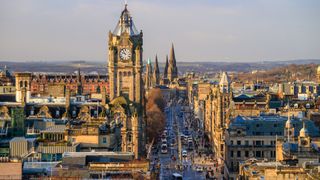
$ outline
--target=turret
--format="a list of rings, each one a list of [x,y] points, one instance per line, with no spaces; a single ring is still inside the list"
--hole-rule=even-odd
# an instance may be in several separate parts
[[[299,150],[306,151],[311,150],[311,138],[309,134],[309,132],[305,125],[305,121],[303,121],[303,128],[300,130],[298,140]]]
[[[285,127],[284,135],[287,140],[288,143],[293,142],[294,142],[294,128],[293,123],[290,116],[289,107],[288,110],[288,118],[286,122]]]
[[[22,99],[25,99],[25,103],[29,102],[29,101],[31,97],[31,80],[32,74],[30,73],[15,73],[15,79],[16,97],[16,101],[18,102],[22,102]],[[22,91],[23,87],[25,90],[24,98],[22,98]]]
[[[219,83],[220,91],[222,93],[229,93],[230,91],[230,80],[228,76],[227,72],[223,72]]]

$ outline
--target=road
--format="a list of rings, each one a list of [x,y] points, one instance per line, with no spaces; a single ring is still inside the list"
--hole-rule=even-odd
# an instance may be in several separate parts
[[[166,115],[166,128],[167,133],[166,140],[168,147],[168,153],[161,153],[161,144],[163,144],[162,140],[159,140],[158,144],[154,145],[157,147],[153,152],[152,158],[155,164],[158,163],[159,168],[159,176],[161,180],[170,179],[173,173],[178,173],[183,176],[183,179],[188,180],[196,179],[199,180],[206,179],[206,171],[196,171],[197,167],[203,167],[204,164],[203,161],[199,161],[199,154],[197,153],[198,149],[195,148],[199,141],[202,141],[202,139],[199,140],[198,135],[199,131],[191,126],[192,119],[188,116],[185,115],[183,109],[181,105],[175,103],[171,103],[171,106],[168,106],[165,111]],[[192,146],[190,146],[194,148],[189,149],[188,141],[183,141],[184,138],[180,139],[181,135],[183,136],[184,134],[188,134],[188,137],[185,139],[192,138]],[[186,157],[182,157],[181,153],[184,149],[188,152]]]

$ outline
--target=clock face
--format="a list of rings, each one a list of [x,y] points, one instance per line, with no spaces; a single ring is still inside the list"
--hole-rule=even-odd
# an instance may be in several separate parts
[[[131,53],[129,49],[124,48],[120,50],[120,56],[121,60],[129,60],[131,57]]]

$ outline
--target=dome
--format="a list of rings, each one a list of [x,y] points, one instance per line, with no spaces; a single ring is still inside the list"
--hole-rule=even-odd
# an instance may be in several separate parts
[[[134,24],[131,16],[129,11],[127,9],[127,4],[126,4],[124,9],[121,14],[120,19],[116,27],[113,32],[114,35],[121,36],[121,34],[125,32],[129,34],[131,36],[140,34],[138,30],[136,28]]]

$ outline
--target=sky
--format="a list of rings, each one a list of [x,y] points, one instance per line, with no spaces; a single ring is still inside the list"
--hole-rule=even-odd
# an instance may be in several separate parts
[[[144,34],[144,59],[153,58],[157,54],[160,62],[165,62],[165,54],[168,54],[172,43],[174,43],[177,61],[234,61],[238,62],[245,61],[283,60],[300,59],[320,59],[320,0],[314,0],[128,0],[128,8],[138,30],[142,30]],[[125,2],[121,0],[0,0],[0,61],[10,60],[23,61],[71,61],[75,60],[96,61],[102,62],[107,60],[107,41],[109,30],[113,31],[118,21]]]

